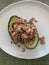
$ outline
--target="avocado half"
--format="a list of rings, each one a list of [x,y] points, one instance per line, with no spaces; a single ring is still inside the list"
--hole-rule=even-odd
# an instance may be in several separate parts
[[[13,16],[11,16],[8,23],[8,31],[10,36],[13,41],[15,41],[16,44],[18,41],[16,36],[12,36],[11,33],[10,31],[9,33],[9,28],[11,28],[13,23],[15,23],[17,19],[21,18],[15,15]],[[39,35],[37,34],[33,43],[32,45],[31,43],[31,45],[26,42],[24,43],[26,47],[26,48],[31,49],[35,48],[36,47],[37,47],[39,40]],[[35,26],[33,23],[28,22],[29,24]]]

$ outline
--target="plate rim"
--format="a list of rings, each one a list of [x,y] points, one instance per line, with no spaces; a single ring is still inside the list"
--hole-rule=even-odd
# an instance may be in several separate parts
[[[0,11],[0,16],[2,13],[3,12],[10,7],[16,4],[22,3],[25,2],[32,2],[44,5],[45,6],[48,8],[49,8],[49,5],[46,4],[39,1],[36,1],[32,0],[34,1],[30,0],[25,0],[16,2],[13,3],[8,5]],[[3,51],[11,56],[23,59],[35,59],[43,57],[49,54],[49,52],[46,54],[39,57],[33,58],[29,58],[16,56],[11,54],[12,53],[9,53],[4,49],[0,46],[0,47]],[[1,44],[3,42],[1,41],[0,41]]]

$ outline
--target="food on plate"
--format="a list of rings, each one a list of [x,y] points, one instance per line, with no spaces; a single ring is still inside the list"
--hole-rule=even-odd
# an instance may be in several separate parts
[[[40,43],[42,44],[45,44],[45,37],[43,35],[40,39]]]
[[[23,45],[24,44],[26,48],[31,49],[35,48],[37,45],[39,41],[39,35],[36,27],[33,22],[33,21],[38,22],[33,16],[29,21],[29,23],[27,20],[17,16],[12,16],[9,21],[8,24],[8,31],[10,36],[12,40],[12,42],[15,42],[13,43],[18,44],[20,41],[22,44]]]

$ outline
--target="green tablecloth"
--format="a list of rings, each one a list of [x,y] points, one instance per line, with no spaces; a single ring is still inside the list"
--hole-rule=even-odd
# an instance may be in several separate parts
[[[49,65],[49,55],[46,56],[38,59],[32,60],[25,60],[13,57],[5,53],[4,51],[0,49],[0,65]],[[0,10],[1,10],[6,6],[14,2],[18,1],[20,0],[0,0]],[[49,5],[49,0],[37,0],[43,2]]]

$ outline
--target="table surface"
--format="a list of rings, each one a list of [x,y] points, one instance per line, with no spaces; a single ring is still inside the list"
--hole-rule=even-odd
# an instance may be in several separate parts
[[[32,60],[26,60],[13,57],[7,54],[2,50],[0,48],[0,65],[49,65],[49,54],[41,58]],[[0,0],[0,11],[5,7],[10,4],[14,2],[20,1],[18,0]],[[49,4],[49,0],[37,0],[47,4],[48,6]]]

